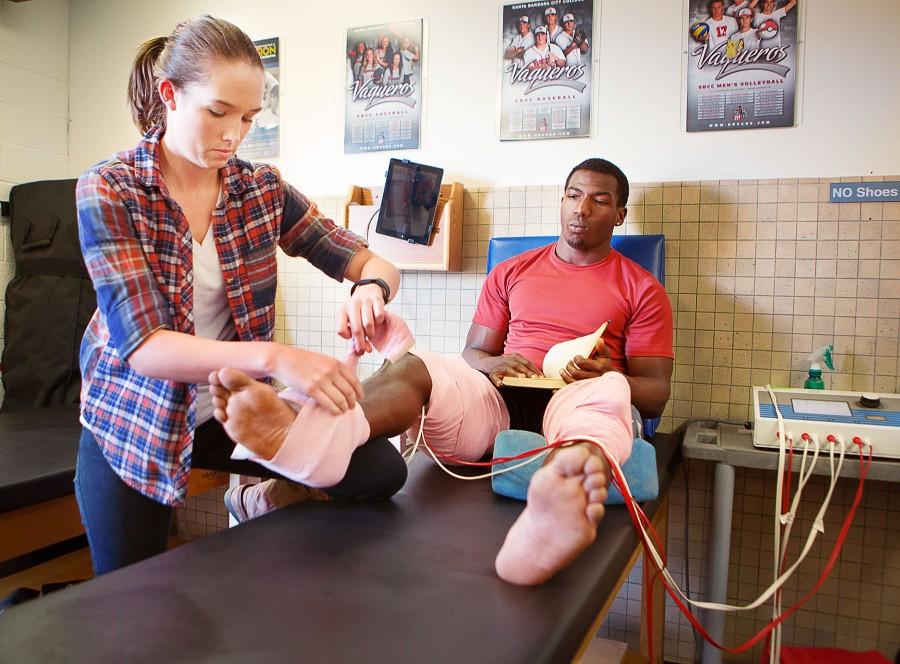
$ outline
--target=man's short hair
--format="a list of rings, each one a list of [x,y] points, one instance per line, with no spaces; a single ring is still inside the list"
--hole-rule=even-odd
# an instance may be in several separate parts
[[[629,183],[627,177],[618,166],[607,160],[600,158],[589,158],[575,166],[570,172],[565,182],[565,188],[567,189],[572,176],[576,172],[580,170],[586,170],[611,175],[616,178],[617,184],[616,198],[618,207],[626,207],[629,195]]]

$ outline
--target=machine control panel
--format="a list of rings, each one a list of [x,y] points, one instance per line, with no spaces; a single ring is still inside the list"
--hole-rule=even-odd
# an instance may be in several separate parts
[[[755,408],[754,445],[758,447],[778,447],[778,417],[776,411],[776,404],[784,420],[786,433],[792,435],[796,444],[804,433],[816,435],[823,447],[828,435],[840,436],[849,441],[856,437],[868,439],[873,448],[873,455],[892,458],[900,458],[900,395],[816,390],[772,388],[772,393],[776,396],[774,405],[767,387],[752,387]]]

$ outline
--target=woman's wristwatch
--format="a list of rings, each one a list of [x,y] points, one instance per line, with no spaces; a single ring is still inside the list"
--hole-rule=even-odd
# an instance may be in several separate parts
[[[382,289],[385,305],[389,302],[391,293],[390,288],[386,281],[380,278],[365,278],[355,282],[351,288],[350,295],[352,296],[356,289],[361,286],[371,284],[377,284]]]

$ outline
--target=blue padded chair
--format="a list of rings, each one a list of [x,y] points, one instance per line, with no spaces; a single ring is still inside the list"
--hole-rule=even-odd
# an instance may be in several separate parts
[[[665,286],[665,239],[662,234],[654,235],[612,235],[612,247],[650,272]],[[559,236],[523,236],[519,237],[496,237],[490,239],[487,260],[487,271],[489,272],[499,263],[524,251],[557,242]],[[659,418],[643,419],[644,438],[651,438],[659,425]]]

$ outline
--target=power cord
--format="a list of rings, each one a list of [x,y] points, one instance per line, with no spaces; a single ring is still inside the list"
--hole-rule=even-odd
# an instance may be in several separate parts
[[[380,211],[380,206],[375,209],[367,223],[366,228],[365,235],[365,239],[367,243],[369,239],[369,235],[371,224],[375,217]]]

